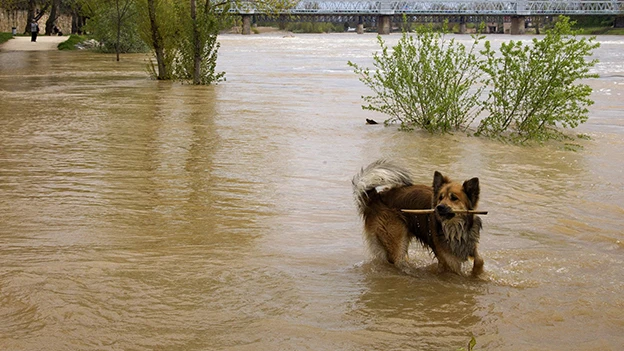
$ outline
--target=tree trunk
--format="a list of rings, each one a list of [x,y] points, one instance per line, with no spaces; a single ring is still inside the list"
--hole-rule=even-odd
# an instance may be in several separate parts
[[[31,30],[31,23],[35,16],[35,9],[36,7],[35,0],[29,0],[28,5],[27,16],[26,23],[24,31],[24,34],[30,34]]]
[[[151,31],[152,43],[156,56],[157,63],[158,69],[157,75],[157,79],[162,80],[168,79],[168,74],[166,65],[162,38],[156,18],[156,0],[148,0],[148,8]]]
[[[34,15],[34,19],[37,21],[39,21],[43,16],[47,10],[51,3],[47,2],[49,3],[45,3],[44,5],[36,15]]]
[[[30,34],[31,32],[31,27],[32,20],[39,21],[44,14],[48,7],[49,7],[50,3],[46,3],[41,10],[37,13],[35,13],[36,9],[36,0],[29,0],[28,3],[28,11],[27,22],[25,27],[24,34]]]
[[[191,16],[193,27],[193,42],[194,46],[193,55],[194,59],[193,80],[193,84],[198,85],[201,83],[201,74],[200,70],[201,64],[201,46],[200,35],[197,21],[196,0],[190,0],[191,12]]]
[[[120,44],[121,28],[122,27],[118,26],[117,31],[117,37],[115,45],[116,57],[116,61],[119,62],[120,60]]]
[[[120,45],[122,14],[121,16],[119,5],[119,0],[114,1],[116,5],[117,23],[116,21],[117,32],[115,45],[116,57],[116,61],[119,62],[120,60]]]
[[[535,32],[536,35],[540,35],[541,33],[540,34],[541,17],[537,16],[535,17],[533,17],[534,22]]]
[[[81,34],[79,29],[80,27],[78,22],[80,17],[80,16],[78,13],[78,11],[72,11],[72,21],[71,34]]]
[[[73,8],[71,12],[72,16],[72,23],[71,34],[83,34],[83,29],[82,29],[85,23],[86,18],[80,14],[80,8]]]
[[[47,21],[46,22],[45,31],[45,35],[51,35],[53,31],[54,22],[55,23],[59,16],[59,12],[60,0],[53,0],[52,2],[52,6],[50,10],[50,14]]]
[[[29,0],[28,3],[28,9],[27,22],[25,28],[24,34],[30,34],[31,32],[31,27],[32,20],[39,21],[41,18],[45,13],[47,9],[50,5],[50,3],[48,3],[44,4],[44,5],[39,12],[35,13],[36,9],[36,5],[37,5],[35,0]]]

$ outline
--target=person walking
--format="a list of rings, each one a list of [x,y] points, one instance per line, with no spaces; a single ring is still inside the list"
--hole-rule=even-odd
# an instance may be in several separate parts
[[[34,19],[33,18],[31,25],[31,42],[36,42],[37,36],[39,31],[39,27],[37,21]]]

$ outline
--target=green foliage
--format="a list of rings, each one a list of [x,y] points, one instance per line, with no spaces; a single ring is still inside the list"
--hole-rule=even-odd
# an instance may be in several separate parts
[[[153,78],[168,80],[173,78],[171,67],[176,53],[176,44],[177,20],[175,16],[175,9],[172,1],[166,0],[139,0],[138,14],[139,22],[139,34],[141,38],[150,48],[154,54],[156,61],[150,60],[147,65],[147,70]],[[154,16],[156,28],[151,27],[149,8],[152,3],[154,7]],[[159,46],[162,56],[158,56],[158,51],[155,47],[156,41]]]
[[[152,0],[155,5],[156,21],[158,34],[156,37],[162,50],[160,59],[156,53],[156,60],[162,60],[161,64],[167,72],[160,72],[160,68],[155,65],[159,62],[150,62],[147,69],[154,78],[178,80],[184,82],[195,82],[195,56],[200,57],[198,84],[212,84],[224,79],[224,72],[215,72],[219,45],[217,38],[218,32],[231,24],[231,18],[227,15],[228,5],[227,1],[217,7],[204,0],[197,1],[196,12],[196,21],[192,19],[189,1]],[[141,16],[144,20],[141,24],[141,36],[154,50],[154,31],[149,22],[148,1],[142,8]]]
[[[624,28],[602,27],[583,27],[583,28],[579,30],[579,32],[585,35],[624,35]]]
[[[374,54],[375,71],[371,72],[368,68],[364,68],[350,61],[348,63],[360,77],[361,81],[373,91],[375,95],[362,97],[367,104],[364,109],[381,112],[390,116],[386,123],[400,122],[402,129],[422,128],[430,132],[448,132],[467,128],[480,112],[479,100],[483,87],[474,87],[482,73],[479,69],[479,61],[476,55],[476,46],[483,36],[473,35],[473,45],[469,48],[453,39],[446,40],[445,33],[435,32],[431,26],[421,26],[416,31],[416,35],[412,36],[404,32],[398,43],[391,52],[379,35],[378,41],[382,51]]]
[[[91,36],[94,39],[100,43],[99,50],[108,53],[115,53],[117,44],[120,53],[146,52],[150,49],[141,38],[139,34],[139,29],[137,21],[138,9],[138,4],[132,0],[119,0],[115,1],[90,2],[90,17],[84,28]]]
[[[88,39],[86,38],[88,37],[79,35],[71,34],[68,39],[58,44],[57,48],[60,50],[76,50],[76,45]]]
[[[571,24],[572,28],[578,29],[588,27],[613,27],[615,16],[609,15],[595,15],[593,16],[570,16]]]
[[[400,122],[402,129],[420,128],[433,133],[467,129],[469,124],[484,111],[488,114],[480,123],[475,134],[513,142],[538,141],[572,139],[559,128],[574,128],[587,120],[588,107],[594,103],[590,98],[592,90],[587,84],[578,84],[579,80],[599,77],[589,72],[598,60],[586,60],[599,45],[593,37],[577,38],[568,18],[560,17],[552,29],[547,30],[543,39],[533,38],[531,46],[517,40],[503,43],[499,51],[493,50],[489,41],[485,41],[484,48],[478,56],[474,51],[484,36],[474,35],[470,49],[453,41],[445,41],[443,34],[433,32],[431,27],[419,28],[413,37],[404,32],[397,45],[390,50],[378,36],[381,51],[373,55],[375,71],[348,62],[362,82],[372,90],[375,95],[363,97],[366,109],[380,112],[391,116],[385,123]],[[486,87],[488,92],[485,100],[480,100]],[[567,144],[565,148],[575,148],[573,144]]]
[[[12,33],[8,33],[0,32],[0,44],[4,43],[13,38],[13,37]]]
[[[138,0],[140,5],[140,32],[143,39],[153,50],[157,62],[151,61],[148,65],[148,69],[153,76],[158,79],[175,79],[183,81],[191,81],[195,84],[209,84],[217,82],[223,79],[225,73],[215,73],[218,47],[217,34],[233,22],[228,13],[230,1],[217,2],[209,0],[190,0],[190,2],[173,0]],[[259,12],[278,13],[281,8],[292,6],[291,0],[264,0],[257,2],[239,2],[243,6],[247,4],[256,8]]]
[[[475,346],[476,346],[476,340],[474,336],[473,336],[469,342],[467,346],[467,348],[463,348],[463,347],[458,350],[459,351],[473,351]]]
[[[476,340],[474,336],[472,336],[470,341],[468,345],[468,351],[473,351],[475,346],[476,346]]]
[[[585,60],[599,44],[594,42],[594,38],[575,38],[568,19],[563,17],[558,20],[553,29],[546,31],[545,37],[541,40],[534,38],[531,46],[525,45],[520,41],[501,44],[500,55],[491,48],[489,41],[485,43],[485,49],[481,52],[486,58],[482,68],[486,75],[485,83],[491,88],[484,106],[490,115],[482,121],[477,130],[477,134],[518,142],[530,140],[544,141],[551,139],[561,139],[566,136],[556,127],[574,128],[587,120],[588,106],[594,103],[590,98],[592,90],[587,84],[574,84],[578,79],[595,78],[597,74],[590,74],[588,70],[598,62]]]
[[[199,55],[200,59],[199,80],[198,84],[207,85],[218,82],[224,79],[225,72],[215,72],[217,61],[217,55],[220,45],[217,40],[217,36],[220,30],[226,27],[229,19],[220,12],[227,12],[228,7],[220,7],[217,13],[213,7],[207,6],[198,6],[197,11],[197,19],[194,23],[190,15],[190,10],[186,2],[175,4],[177,21],[179,25],[175,49],[176,53],[173,62],[172,68],[173,78],[177,80],[192,83],[194,78],[195,69],[194,64],[195,55]],[[199,46],[196,48],[195,35],[197,36]],[[197,48],[200,52],[195,52]]]

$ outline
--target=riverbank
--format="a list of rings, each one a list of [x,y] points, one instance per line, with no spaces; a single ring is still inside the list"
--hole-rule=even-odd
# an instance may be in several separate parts
[[[38,36],[36,42],[31,42],[31,36],[16,36],[9,40],[4,43],[0,44],[0,51],[43,51],[58,50],[58,44],[64,41],[69,37],[65,36]]]
[[[0,44],[2,44],[9,40],[13,38],[13,35],[10,33],[8,33],[0,32]]]
[[[587,27],[581,29],[583,34],[590,35],[624,35],[624,28],[602,27]]]

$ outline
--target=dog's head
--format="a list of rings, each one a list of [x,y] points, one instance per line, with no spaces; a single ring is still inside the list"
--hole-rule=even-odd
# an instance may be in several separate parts
[[[442,221],[453,219],[456,215],[453,211],[474,210],[477,206],[480,191],[479,186],[479,179],[475,177],[461,184],[453,182],[447,177],[436,171],[434,174],[433,185],[433,201],[432,206],[435,210],[436,216]]]

